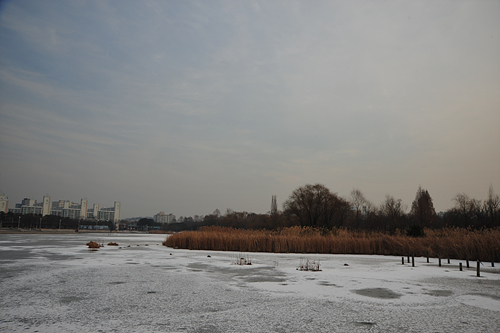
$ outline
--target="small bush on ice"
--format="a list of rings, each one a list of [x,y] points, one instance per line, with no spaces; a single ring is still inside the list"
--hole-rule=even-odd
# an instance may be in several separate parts
[[[318,261],[311,260],[307,259],[305,262],[301,261],[301,263],[297,269],[297,270],[302,271],[321,271],[320,266],[320,262]]]
[[[94,249],[99,249],[99,248],[104,246],[104,244],[103,243],[99,243],[95,241],[91,241],[86,244],[89,247],[87,248]]]
[[[241,255],[236,259],[236,260],[235,264],[240,265],[252,265],[250,258],[246,257],[246,258]]]

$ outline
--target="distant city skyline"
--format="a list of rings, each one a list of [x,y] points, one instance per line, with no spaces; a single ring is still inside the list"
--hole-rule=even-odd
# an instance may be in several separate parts
[[[177,218],[186,218],[190,217],[198,220],[206,215],[213,214],[216,210],[222,215],[226,214],[226,210],[235,211],[229,207],[222,211],[218,209],[204,214],[182,215],[177,216],[168,210],[165,214],[165,211],[151,212],[142,215],[132,214],[129,216],[119,218],[124,220],[136,218],[152,218],[155,222],[166,223],[170,223]],[[247,211],[248,213],[267,214],[272,212],[274,208],[278,211],[282,211],[280,207],[279,209],[276,204],[276,196],[272,195],[270,202],[270,209],[265,212],[257,212]],[[5,202],[7,203],[6,212],[11,211],[13,204],[9,197],[5,195],[0,195],[0,202],[5,207]],[[407,203],[402,200],[403,209],[406,213],[410,213],[412,202],[413,204],[413,199]],[[21,200],[18,200],[15,206],[27,200],[31,201],[40,205],[40,201],[30,197],[25,197]],[[436,213],[443,213],[453,208],[455,206],[454,202],[451,206],[445,209],[436,209]],[[484,197],[478,198],[470,197],[481,201],[481,202],[488,198],[486,194]],[[99,211],[99,205],[94,204],[93,211]],[[73,200],[55,200],[59,202],[64,202],[64,201],[73,203]],[[380,205],[367,198],[372,203],[377,207]],[[43,197],[42,201],[47,197],[51,199],[51,197],[47,194]],[[88,198],[81,198],[81,201],[88,201]],[[344,196],[345,200],[350,200],[349,196]],[[121,210],[121,203],[117,202],[120,206],[119,211]],[[111,210],[111,208],[103,208],[106,210]],[[115,200],[114,205],[118,204]],[[499,193],[494,191],[496,195]],[[366,210],[366,207],[362,208]]]
[[[500,1],[250,1],[37,1],[16,0],[0,2],[0,191],[17,203],[25,197],[88,198],[100,203],[119,201],[124,205],[120,217],[151,216],[163,210],[178,217],[210,214],[216,209],[265,213],[271,210],[271,199],[275,194],[278,208],[300,185],[320,183],[347,199],[352,189],[360,189],[369,200],[379,206],[388,194],[402,200],[410,208],[419,186],[429,191],[437,211],[445,211],[454,206],[453,197],[460,192],[484,201],[490,185],[500,193]]]
[[[6,202],[7,204],[4,211],[16,214],[29,215],[39,215],[43,216],[50,215],[56,215],[64,218],[79,219],[91,219],[116,222],[121,220],[121,203],[116,201],[112,207],[103,207],[95,203],[90,208],[88,198],[81,198],[80,203],[76,203],[71,200],[66,199],[54,200],[48,195],[44,195],[41,201],[27,196],[18,202],[13,203],[4,195],[0,195],[0,202]]]

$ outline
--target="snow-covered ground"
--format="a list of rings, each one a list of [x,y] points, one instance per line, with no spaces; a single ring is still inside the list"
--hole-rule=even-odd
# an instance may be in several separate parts
[[[428,265],[425,258],[416,258],[416,267],[401,263],[401,257],[382,256],[246,253],[180,250],[162,246],[165,235],[129,234],[11,235],[1,234],[0,242],[0,332],[500,332],[500,263],[494,269],[489,262],[481,266],[481,277],[476,276],[475,263],[471,263],[471,268],[459,271],[457,260],[439,267],[435,258]],[[106,246],[96,251],[89,251],[84,244],[91,240],[119,243],[119,247]],[[319,261],[321,272],[296,270],[308,260]],[[235,265],[240,257],[250,260],[252,265]]]

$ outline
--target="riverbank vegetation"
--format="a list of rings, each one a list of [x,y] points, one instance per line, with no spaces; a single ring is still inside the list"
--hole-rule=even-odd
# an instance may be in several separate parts
[[[489,260],[500,257],[500,199],[490,186],[487,200],[483,201],[471,198],[462,192],[454,197],[455,206],[447,212],[436,214],[432,199],[428,191],[419,187],[410,209],[400,200],[388,195],[380,205],[375,205],[367,199],[360,190],[354,189],[348,198],[340,197],[321,184],[298,187],[283,204],[283,211],[278,211],[274,196],[269,214],[254,214],[229,210],[223,215],[217,210],[197,221],[186,221],[169,225],[175,231],[184,231],[167,238],[165,245],[173,247],[202,250],[221,250],[246,252],[313,253],[407,255],[413,253],[417,256],[448,257],[452,258]]]
[[[410,237],[404,231],[398,230],[392,234],[383,232],[361,231],[352,231],[344,229],[335,229],[329,230],[295,226],[276,230],[250,230],[219,227],[204,227],[197,231],[187,231],[169,236],[163,244],[169,247],[197,250],[233,251],[244,252],[306,253],[343,254],[369,254],[405,256],[409,255],[437,257],[457,259],[464,259],[488,261],[493,257],[500,258],[500,228],[479,230],[475,230],[459,228],[445,228],[437,230],[424,229],[426,237]]]
[[[486,201],[469,197],[466,193],[458,193],[452,200],[454,206],[446,211],[437,213],[434,208],[433,201],[429,192],[419,186],[415,199],[409,207],[402,200],[387,194],[384,201],[377,205],[367,199],[360,190],[354,189],[348,197],[342,197],[320,184],[298,187],[283,204],[283,209],[279,211],[274,199],[270,211],[266,214],[258,214],[246,212],[239,212],[228,209],[223,213],[217,209],[211,214],[203,216],[187,217],[180,217],[173,223],[163,225],[163,229],[175,232],[190,230],[196,230],[208,226],[216,226],[240,229],[259,229],[274,230],[294,226],[307,226],[322,229],[343,228],[349,230],[362,230],[386,232],[392,234],[399,230],[405,230],[416,236],[422,235],[423,229],[439,229],[448,227],[469,228],[476,230],[500,227],[500,198],[490,185]]]

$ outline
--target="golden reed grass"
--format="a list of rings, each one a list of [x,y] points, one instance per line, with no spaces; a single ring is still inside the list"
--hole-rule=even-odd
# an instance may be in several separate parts
[[[94,249],[99,249],[101,246],[102,245],[94,241],[91,241],[85,244],[89,247],[87,248]]]
[[[472,230],[456,228],[448,228],[437,230],[425,229],[426,237],[409,237],[401,232],[391,235],[380,232],[336,230],[330,231],[323,231],[311,228],[292,227],[274,231],[256,230],[247,230],[218,227],[205,227],[197,231],[186,231],[169,236],[163,244],[169,247],[197,250],[205,250],[253,252],[296,253],[356,254],[371,254],[404,256],[408,255],[438,257],[454,259],[464,259],[489,261],[493,258],[497,260],[500,256],[500,228],[480,230]]]

